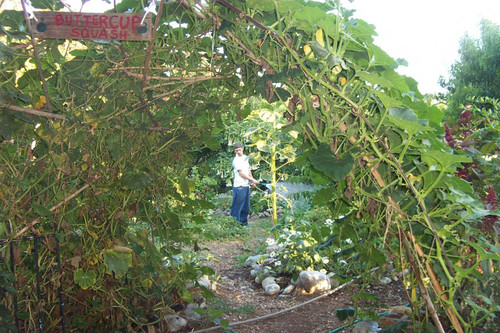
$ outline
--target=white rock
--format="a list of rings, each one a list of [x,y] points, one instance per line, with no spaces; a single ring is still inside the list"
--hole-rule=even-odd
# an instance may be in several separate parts
[[[262,266],[258,264],[254,264],[251,266],[253,270],[258,271],[260,271],[262,268]]]
[[[378,323],[372,320],[366,320],[359,322],[353,326],[352,333],[376,333],[380,331],[381,330],[379,327]]]
[[[187,319],[187,320],[196,321],[200,321],[201,319],[201,315],[195,311],[193,310],[199,308],[198,305],[194,304],[188,304],[184,310],[182,312],[183,317]]]
[[[296,286],[290,285],[289,284],[286,288],[285,287],[281,293],[283,295],[288,295],[292,293],[294,291],[295,287]]]
[[[299,279],[298,283],[306,292],[310,293],[323,292],[331,289],[331,282],[329,277],[324,273],[317,271],[302,271],[299,275]]]
[[[266,254],[258,254],[260,255],[256,255],[248,257],[245,263],[245,266],[250,267],[252,267],[252,265],[260,263],[268,257],[268,255]]]
[[[265,291],[267,295],[274,295],[280,292],[280,288],[278,284],[276,282],[274,277],[266,277],[262,282],[262,286]]]
[[[271,245],[266,248],[266,253],[270,254],[270,253],[274,252],[278,252],[280,249],[281,248],[277,245]]]
[[[175,315],[166,315],[165,318],[166,323],[170,332],[176,332],[186,327],[188,322],[187,320],[179,316]]]
[[[267,258],[261,263],[264,265],[269,265],[273,264],[276,260],[275,258]]]
[[[210,281],[210,277],[208,275],[204,275],[198,279],[198,281],[199,285],[200,285],[210,290],[216,291],[216,282],[214,281]]]
[[[275,295],[279,293],[280,292],[280,288],[279,285],[275,284],[271,284],[273,285],[269,285],[265,288],[264,289],[266,294],[269,295]]]
[[[264,288],[269,285],[276,284],[275,277],[269,276],[271,277],[266,277],[262,282],[262,287]]]
[[[379,284],[386,285],[387,285],[391,283],[392,281],[392,279],[388,277],[383,277],[381,278],[380,278],[379,282],[381,283]]]

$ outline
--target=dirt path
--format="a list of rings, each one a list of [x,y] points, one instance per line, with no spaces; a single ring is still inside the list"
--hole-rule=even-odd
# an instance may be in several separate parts
[[[253,229],[257,234],[248,241],[215,242],[204,244],[214,259],[209,265],[216,271],[218,278],[216,294],[219,298],[210,302],[211,306],[218,308],[224,312],[223,318],[230,323],[245,321],[264,316],[301,304],[320,295],[283,295],[269,296],[265,294],[260,284],[255,283],[248,270],[242,263],[244,257],[253,254],[249,249],[253,249],[257,246],[259,238],[265,237],[261,230]],[[296,309],[273,317],[241,325],[233,326],[233,331],[242,333],[259,332],[279,333],[310,332],[330,332],[343,325],[336,317],[335,310],[348,307],[353,305],[352,295],[359,289],[353,284],[335,293]],[[376,313],[380,313],[395,305],[402,305],[406,303],[406,294],[399,284],[394,282],[386,286],[371,286],[365,292],[373,293],[380,300],[376,303],[372,301],[369,305]],[[338,332],[351,332],[350,328]]]

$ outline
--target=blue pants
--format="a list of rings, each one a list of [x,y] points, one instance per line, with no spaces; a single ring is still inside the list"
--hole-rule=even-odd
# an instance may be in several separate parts
[[[250,211],[250,191],[249,187],[233,187],[233,198],[231,210],[231,216],[235,217],[242,225],[248,225],[248,215]]]

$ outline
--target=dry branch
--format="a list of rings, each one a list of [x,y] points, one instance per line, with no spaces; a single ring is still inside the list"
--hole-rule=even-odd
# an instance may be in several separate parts
[[[257,64],[265,69],[268,74],[275,74],[275,71],[273,67],[266,61],[262,58],[257,57],[254,53],[239,40],[231,31],[227,31],[226,36],[230,38],[236,42],[245,52],[246,56]]]
[[[61,201],[49,209],[51,212],[55,210],[75,197],[80,193],[90,186],[89,184],[86,184],[79,189],[66,198]],[[17,239],[29,229],[33,227],[36,224],[40,222],[40,220],[38,219],[34,219],[30,224],[26,226],[17,233],[14,237],[14,239]]]
[[[157,29],[161,20],[164,4],[165,1],[160,1],[159,9],[157,14],[152,32],[151,40],[148,46],[145,61],[142,81],[145,83],[147,78],[147,74],[150,64],[151,54],[155,39]]]
[[[445,332],[440,321],[432,301],[427,291],[427,289],[420,274],[414,258],[409,247],[408,241],[405,234],[401,232],[400,239],[404,247],[408,257],[410,265],[411,265],[420,288],[420,291],[426,305],[426,306],[430,313],[432,319],[437,328],[440,333],[444,333]]]
[[[36,109],[23,107],[12,105],[1,104],[0,107],[3,107],[13,111],[21,112],[38,116],[56,119],[64,120],[68,119],[63,115],[55,114],[48,112],[41,111]]]

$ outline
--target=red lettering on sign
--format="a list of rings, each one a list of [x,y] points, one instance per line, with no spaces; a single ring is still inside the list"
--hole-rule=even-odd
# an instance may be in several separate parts
[[[106,28],[108,27],[107,20],[108,17],[104,15],[101,15],[99,18],[99,23],[101,27]]]
[[[137,29],[137,28],[141,21],[141,18],[138,16],[134,16],[132,19],[132,29]]]
[[[72,25],[73,18],[72,15],[65,15],[65,25],[70,26]]]
[[[80,33],[82,38],[89,38],[90,34],[89,35],[89,31],[86,27],[85,29],[82,29]]]
[[[119,24],[121,29],[125,29],[129,26],[130,22],[130,17],[122,17],[124,16],[120,17],[120,21],[119,19],[120,24]],[[126,23],[123,23],[124,19],[126,19]]]
[[[62,14],[56,14],[54,18],[55,20],[55,24],[58,26],[63,24],[64,20],[62,16]]]
[[[81,15],[82,14],[77,13],[79,14],[73,14],[75,18],[75,25],[78,26],[79,24],[79,19]]]
[[[109,22],[110,27],[114,28],[118,28],[119,27],[118,24],[114,23],[113,24],[114,19],[118,19],[118,16],[114,15],[110,17]]]
[[[91,18],[91,16],[89,15],[83,15],[83,16],[85,20],[85,27],[89,27],[89,22]]]
[[[79,29],[77,28],[72,28],[71,32],[70,33],[70,37],[79,37],[80,33],[79,35]]]
[[[109,39],[108,36],[107,31],[104,29],[102,29],[100,34],[99,35],[99,39]]]
[[[104,39],[119,40],[139,40],[150,39],[151,35],[149,30],[139,33],[138,30],[141,26],[142,15],[118,13],[111,14],[99,13],[69,13],[39,12],[37,13],[48,26],[48,31],[38,31],[36,35],[45,38]],[[147,18],[146,23],[146,27],[151,26],[151,19]]]

